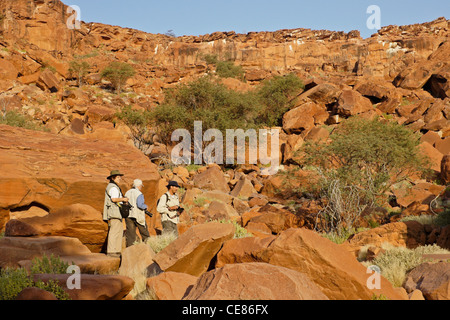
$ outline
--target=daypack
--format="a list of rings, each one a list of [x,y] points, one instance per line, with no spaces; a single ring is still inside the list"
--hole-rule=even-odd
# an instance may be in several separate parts
[[[119,207],[120,215],[121,213],[122,218],[128,218],[131,210],[134,207],[129,203],[124,203],[120,204],[116,203],[113,202],[113,203]],[[119,189],[121,195],[123,196],[123,194],[119,186],[116,183],[116,185]],[[112,200],[112,199],[110,195],[105,190],[105,192],[111,200],[112,203]]]

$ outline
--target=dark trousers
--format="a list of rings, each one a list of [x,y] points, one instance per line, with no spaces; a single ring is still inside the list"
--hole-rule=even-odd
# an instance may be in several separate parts
[[[135,243],[137,235],[136,232],[136,227],[137,227],[141,236],[143,242],[145,242],[148,237],[149,239],[150,235],[147,226],[143,226],[138,223],[137,223],[135,218],[127,218],[125,219],[126,229],[125,233],[126,239],[126,247],[132,246]]]
[[[165,234],[170,233],[174,233],[177,238],[178,236],[178,231],[177,224],[174,223],[170,221],[163,221],[162,223],[163,229],[162,233]]]

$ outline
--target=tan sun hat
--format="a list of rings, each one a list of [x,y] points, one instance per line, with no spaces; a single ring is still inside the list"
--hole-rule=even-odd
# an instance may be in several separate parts
[[[109,181],[112,177],[117,176],[123,176],[125,175],[119,172],[121,171],[117,170],[113,170],[110,173],[110,174],[107,178]]]

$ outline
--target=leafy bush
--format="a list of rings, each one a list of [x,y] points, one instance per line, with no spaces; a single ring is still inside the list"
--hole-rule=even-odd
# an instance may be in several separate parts
[[[111,82],[117,93],[121,93],[122,89],[125,84],[127,80],[135,75],[135,71],[132,66],[126,63],[119,62],[115,61],[117,62],[113,62],[108,66],[101,72],[101,77],[106,79]]]
[[[45,255],[40,258],[33,258],[31,268],[30,270],[31,274],[66,274],[69,264],[65,262],[58,257],[52,254],[49,258]]]
[[[369,120],[353,117],[346,120],[332,132],[330,143],[315,143],[307,142],[300,151],[302,155],[301,165],[307,165],[315,169],[320,177],[319,182],[320,197],[323,203],[324,208],[320,213],[317,220],[317,229],[323,233],[336,232],[340,235],[342,230],[358,227],[357,223],[363,211],[386,204],[387,198],[387,192],[393,185],[406,179],[413,174],[426,171],[428,162],[418,149],[419,141],[418,136],[408,129],[394,122],[382,122],[377,119]],[[317,190],[317,186],[313,187]]]
[[[42,273],[59,274],[66,273],[67,268],[69,265],[61,260],[59,257],[50,256],[50,259],[44,255],[42,258],[37,258],[33,259],[29,275],[25,268],[21,268],[15,269],[11,268],[7,268],[0,270],[0,300],[14,300],[23,289],[30,287],[35,287],[45,290],[54,294],[58,300],[70,300],[69,296],[59,284],[57,281],[51,280],[44,282],[39,280],[34,282],[33,275]]]
[[[259,99],[264,106],[263,111],[259,116],[258,122],[263,123],[268,126],[277,126],[281,125],[283,115],[295,105],[295,98],[304,88],[304,84],[299,77],[292,73],[284,76],[276,76],[271,79],[263,81],[262,86],[259,88],[258,93]]]
[[[83,83],[84,78],[87,74],[90,67],[90,65],[87,61],[83,61],[80,57],[69,62],[69,67],[70,65],[69,72],[72,73],[77,78],[78,82],[78,87],[81,87]]]
[[[165,143],[170,143],[171,135],[174,130],[182,128],[188,130],[193,137],[194,129],[194,121],[202,121],[203,128],[203,132],[212,128],[220,130],[224,133],[226,129],[242,128],[244,130],[255,127],[254,120],[259,111],[257,103],[253,97],[253,93],[246,93],[236,92],[227,88],[210,77],[204,77],[187,84],[179,85],[175,90],[168,92],[164,104],[157,106],[151,113],[151,117],[154,125],[158,130],[160,136]]]
[[[131,137],[136,147],[145,153],[153,142],[153,137],[154,133],[151,131],[149,126],[150,120],[148,111],[135,110],[130,106],[128,106],[123,108],[120,112],[116,113],[116,117],[123,121],[130,129],[131,133]]]
[[[244,75],[245,73],[242,67],[234,64],[232,61],[220,61],[216,55],[206,55],[204,58],[207,63],[215,65],[216,69],[216,73],[218,77],[225,78],[236,78],[240,80],[244,80]]]

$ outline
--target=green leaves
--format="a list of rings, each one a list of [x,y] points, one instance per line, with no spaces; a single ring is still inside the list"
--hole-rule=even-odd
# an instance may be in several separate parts
[[[132,66],[126,63],[118,62],[113,62],[101,72],[101,76],[111,82],[114,87],[118,93],[120,93],[127,80],[135,75],[135,71]]]

